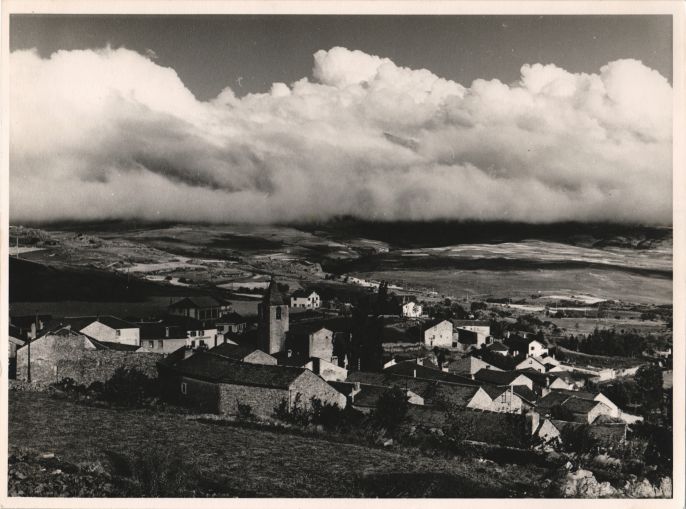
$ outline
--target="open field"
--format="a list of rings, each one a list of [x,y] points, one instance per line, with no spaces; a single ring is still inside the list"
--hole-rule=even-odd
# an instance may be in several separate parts
[[[51,452],[70,462],[105,461],[105,451],[128,455],[149,447],[178,448],[187,462],[186,468],[200,479],[211,480],[214,490],[225,496],[262,497],[355,497],[367,495],[372,487],[380,497],[379,489],[385,486],[391,489],[402,487],[407,496],[423,496],[399,480],[410,478],[441,478],[444,489],[440,496],[504,497],[509,496],[537,496],[541,478],[548,473],[539,467],[524,465],[498,465],[473,459],[455,459],[426,455],[416,450],[378,448],[328,441],[323,438],[292,435],[262,430],[202,423],[185,419],[182,415],[139,410],[126,411],[82,406],[37,393],[11,392],[9,403],[9,451],[24,447],[39,452]],[[384,476],[384,485],[368,481],[378,476]]]

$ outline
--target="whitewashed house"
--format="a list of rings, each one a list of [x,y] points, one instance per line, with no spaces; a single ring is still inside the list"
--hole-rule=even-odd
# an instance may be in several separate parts
[[[411,301],[402,306],[402,316],[408,318],[413,318],[422,317],[423,309],[421,305],[415,302]]]
[[[313,309],[317,309],[321,307],[321,298],[317,293],[313,291],[309,293],[304,290],[296,290],[291,297],[291,301],[290,305],[292,308]]]
[[[122,344],[140,346],[140,330],[139,326],[112,316],[108,315],[104,316],[65,318],[65,322],[71,325],[71,329],[103,342],[119,343]]]

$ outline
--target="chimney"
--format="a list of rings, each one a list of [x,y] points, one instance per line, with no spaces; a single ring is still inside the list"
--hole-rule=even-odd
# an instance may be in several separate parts
[[[289,349],[287,351],[287,357],[290,358],[292,357],[292,351],[293,350]]]
[[[165,337],[168,338],[170,337],[170,329],[169,327],[165,327]]]
[[[417,371],[415,368],[413,371],[413,378],[416,378],[417,376]]]

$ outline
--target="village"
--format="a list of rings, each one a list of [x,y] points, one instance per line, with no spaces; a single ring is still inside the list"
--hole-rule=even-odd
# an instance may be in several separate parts
[[[388,447],[403,436],[458,434],[463,441],[493,445],[514,444],[541,454],[569,453],[614,461],[631,451],[656,447],[643,430],[645,426],[663,424],[669,419],[661,400],[652,405],[641,404],[640,396],[627,397],[624,385],[640,385],[640,393],[663,399],[662,374],[671,364],[671,349],[645,351],[628,363],[623,357],[613,366],[576,356],[521,319],[507,327],[485,318],[479,304],[467,311],[456,305],[419,302],[415,295],[396,295],[385,281],[373,286],[355,303],[324,300],[316,291],[301,289],[288,294],[273,276],[257,305],[257,316],[244,316],[235,311],[231,302],[219,296],[197,295],[173,300],[161,315],[133,318],[107,315],[62,317],[41,314],[10,317],[9,344],[11,388],[57,388],[95,394],[111,381],[126,375],[144,385],[154,380],[160,399],[187,411],[233,421],[308,423],[324,407],[335,419],[349,420],[351,413],[381,423],[380,442]],[[657,373],[660,387],[648,388],[644,382]],[[496,427],[500,433],[482,432]]]

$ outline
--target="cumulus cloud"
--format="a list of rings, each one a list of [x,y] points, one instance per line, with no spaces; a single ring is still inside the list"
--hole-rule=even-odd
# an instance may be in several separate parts
[[[44,60],[34,50],[11,53],[10,204],[12,221],[123,218],[229,222],[319,221],[342,215],[384,220],[479,219],[545,222],[568,220],[604,220],[672,224],[672,88],[665,78],[636,60],[614,60],[593,74],[571,73],[554,65],[523,65],[519,82],[508,84],[495,80],[476,80],[467,87],[427,71],[402,68],[386,58],[338,47],[315,52],[313,74],[291,84],[274,83],[268,93],[238,97],[229,86],[211,101],[198,101],[172,69],[159,66],[151,57],[125,49],[59,51]]]

